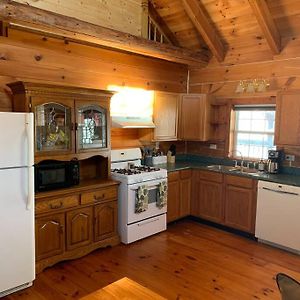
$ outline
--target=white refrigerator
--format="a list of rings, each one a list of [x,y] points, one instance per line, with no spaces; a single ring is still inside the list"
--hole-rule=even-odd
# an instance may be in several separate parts
[[[34,170],[33,113],[18,113],[0,112],[0,297],[30,286],[35,278],[35,253],[34,230]]]

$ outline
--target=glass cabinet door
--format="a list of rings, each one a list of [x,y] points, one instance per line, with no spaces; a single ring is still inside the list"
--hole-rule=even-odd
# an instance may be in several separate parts
[[[78,124],[77,131],[77,145],[79,150],[107,148],[107,113],[106,109],[94,104],[92,105],[83,105],[77,108],[77,120]]]
[[[71,136],[72,125],[71,120],[71,108],[58,103],[52,102],[34,106],[35,120],[35,148],[36,152],[63,151],[68,151],[72,149]]]

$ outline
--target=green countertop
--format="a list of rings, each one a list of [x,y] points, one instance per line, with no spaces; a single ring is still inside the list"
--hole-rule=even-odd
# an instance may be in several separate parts
[[[253,173],[250,173],[238,171],[230,171],[228,166],[221,167],[221,169],[215,168],[211,168],[212,164],[202,162],[190,161],[179,161],[173,164],[164,164],[154,165],[157,167],[165,169],[169,172],[178,171],[188,169],[197,169],[215,172],[237,176],[240,176],[250,178],[257,180],[260,180],[284,184],[296,186],[300,186],[300,176],[295,175],[283,174],[269,174],[257,172]]]

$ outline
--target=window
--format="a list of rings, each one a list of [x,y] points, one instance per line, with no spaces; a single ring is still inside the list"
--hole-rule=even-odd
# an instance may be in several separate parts
[[[234,106],[234,119],[233,134],[232,153],[236,156],[241,156],[244,158],[249,158],[266,159],[268,156],[268,149],[274,149],[274,138],[275,116],[275,106]]]

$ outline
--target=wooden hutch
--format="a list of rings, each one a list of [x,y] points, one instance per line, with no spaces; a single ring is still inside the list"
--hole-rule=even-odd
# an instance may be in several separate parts
[[[13,110],[17,112],[33,112],[35,121],[35,164],[48,160],[68,161],[74,159],[79,160],[80,174],[80,184],[71,187],[35,193],[35,201],[36,271],[40,272],[45,268],[63,260],[78,258],[100,247],[118,245],[119,239],[117,232],[117,193],[118,183],[109,179],[110,169],[110,100],[112,93],[98,90],[22,82],[8,84],[13,93]]]

